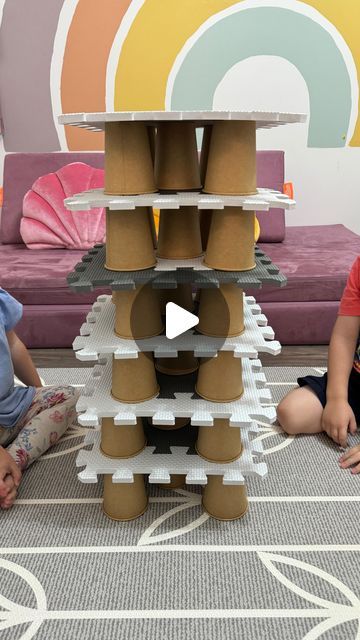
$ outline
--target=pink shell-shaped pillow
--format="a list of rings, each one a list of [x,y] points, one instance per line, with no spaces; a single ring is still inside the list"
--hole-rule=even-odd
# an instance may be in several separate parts
[[[82,162],[75,162],[66,165],[54,173],[50,173],[38,178],[24,197],[23,204],[23,215],[20,226],[20,231],[23,241],[29,249],[42,249],[61,248],[87,250],[105,239],[105,212],[103,208],[92,209],[88,211],[68,211],[63,204],[64,199],[85,190],[99,188],[104,186],[104,170],[94,168]]]

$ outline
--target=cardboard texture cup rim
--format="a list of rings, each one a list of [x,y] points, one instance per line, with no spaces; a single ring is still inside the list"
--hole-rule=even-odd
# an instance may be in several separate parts
[[[241,446],[241,449],[239,454],[233,457],[224,459],[222,458],[211,458],[204,455],[201,452],[195,444],[195,449],[198,455],[203,459],[209,462],[213,462],[218,463],[216,462],[226,463],[230,463],[235,461],[239,459],[241,456],[243,452],[243,446]]]
[[[195,385],[195,390],[197,394],[198,395],[202,398],[210,402],[223,403],[232,402],[241,398],[242,397],[244,392],[242,391],[240,395],[232,396],[234,397],[223,399],[216,399],[203,394],[198,391],[197,385]]]
[[[220,335],[213,333],[208,332],[201,329],[197,325],[196,330],[196,331],[201,334],[209,337],[220,338],[227,338],[238,337],[242,335],[245,331],[245,327],[241,332],[230,333],[227,333],[227,335]]]
[[[117,459],[121,460],[128,459],[134,457],[135,457],[145,449],[147,445],[147,441],[145,439],[145,443],[141,448],[134,452],[130,454],[121,456],[108,453],[103,449],[101,445],[100,446],[100,450],[102,454],[106,457],[113,459]]]
[[[235,268],[237,269],[231,268],[221,267],[217,266],[216,269],[216,270],[221,271],[235,271],[244,272],[253,270],[256,266],[256,262],[254,262],[254,264],[252,266],[244,268]],[[210,267],[210,268],[214,268],[216,267],[212,267],[209,263],[207,263],[204,258],[203,263],[204,265]]]
[[[156,393],[154,393],[142,399],[137,399],[127,400],[123,398],[116,397],[113,393],[111,388],[111,390],[110,394],[113,399],[127,404],[133,404],[139,402],[144,402],[148,400],[150,400],[158,396],[160,392],[160,387],[158,384]]]
[[[248,511],[249,506],[247,504],[245,509],[241,514],[230,517],[221,517],[217,515],[216,515],[207,508],[204,503],[204,500],[202,500],[202,507],[206,513],[216,520],[224,522],[227,521],[232,521],[237,520],[245,516]]]

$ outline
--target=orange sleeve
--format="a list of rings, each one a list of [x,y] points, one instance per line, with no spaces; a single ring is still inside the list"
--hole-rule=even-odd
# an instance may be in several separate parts
[[[360,316],[360,255],[355,261],[351,269],[344,292],[341,299],[339,311],[339,315],[354,316]]]

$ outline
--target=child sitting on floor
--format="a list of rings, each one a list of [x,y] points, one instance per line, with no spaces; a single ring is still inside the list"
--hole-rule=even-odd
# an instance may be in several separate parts
[[[345,448],[347,444],[347,432],[354,434],[360,421],[360,256],[353,264],[340,304],[339,314],[334,327],[329,345],[328,370],[322,377],[308,376],[298,379],[299,388],[290,392],[278,405],[277,414],[278,420],[283,429],[290,434],[311,434],[325,431],[335,442]],[[348,450],[341,456],[339,461],[342,468],[352,467],[352,473],[360,473],[360,444]]]
[[[22,305],[0,287],[0,507],[4,509],[12,507],[21,479],[21,472],[26,468],[60,438],[76,415],[75,406],[79,393],[71,386],[63,386],[43,387],[37,371],[25,346],[17,336],[13,329],[22,316]],[[14,373],[27,387],[14,387]]]

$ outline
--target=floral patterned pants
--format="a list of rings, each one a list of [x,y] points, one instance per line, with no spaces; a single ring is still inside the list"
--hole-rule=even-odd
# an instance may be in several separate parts
[[[27,412],[18,424],[10,428],[0,427],[0,445],[5,447],[21,468],[25,469],[48,449],[59,440],[76,416],[75,406],[79,395],[78,390],[70,386],[50,386],[36,389],[34,399]]]

